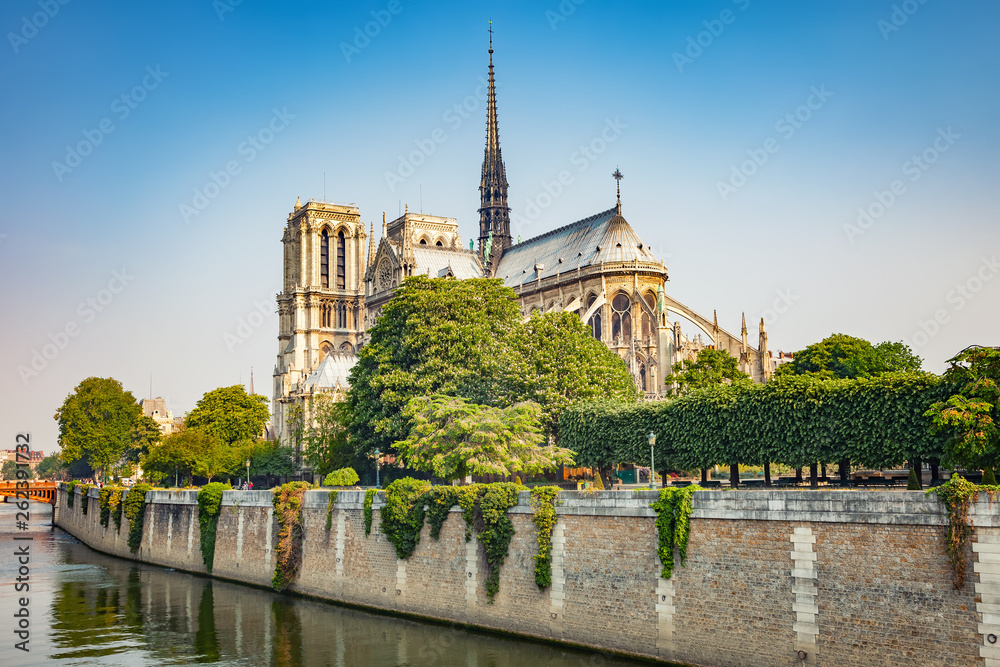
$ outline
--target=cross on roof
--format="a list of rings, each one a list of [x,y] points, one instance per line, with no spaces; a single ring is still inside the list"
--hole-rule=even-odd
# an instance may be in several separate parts
[[[619,208],[620,210],[620,181],[623,177],[623,175],[617,167],[615,171],[612,175],[617,182],[617,199]]]

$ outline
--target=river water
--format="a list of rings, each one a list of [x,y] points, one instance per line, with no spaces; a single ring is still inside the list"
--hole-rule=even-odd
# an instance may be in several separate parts
[[[69,665],[185,665],[199,663],[230,665],[289,665],[372,666],[555,667],[638,664],[614,657],[431,624],[366,613],[333,605],[111,557],[97,552],[51,524],[51,507],[31,502],[28,530],[17,530],[14,504],[0,504],[0,666]],[[20,572],[17,551],[28,546],[28,573]],[[19,629],[21,609],[21,598],[27,598],[28,629]],[[15,632],[28,632],[27,653],[14,647],[24,639]],[[17,578],[26,576],[29,590],[16,591]]]

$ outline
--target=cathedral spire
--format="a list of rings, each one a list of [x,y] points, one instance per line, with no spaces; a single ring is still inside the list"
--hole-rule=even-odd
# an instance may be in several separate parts
[[[492,232],[494,246],[500,246],[492,253],[497,260],[504,250],[511,246],[510,219],[508,201],[508,185],[500,147],[495,88],[492,39],[492,22],[490,22],[489,61],[486,143],[480,185],[481,200],[480,217],[479,256],[485,259],[484,253],[486,241]]]
[[[617,167],[615,171],[612,175],[615,179],[617,184],[617,214],[621,216],[621,209],[620,186],[620,182],[623,177],[623,175]]]
[[[375,244],[374,229],[373,222],[370,222],[370,230],[368,246],[368,267],[369,269],[374,265],[376,253]],[[385,218],[385,214],[383,211],[383,221]]]

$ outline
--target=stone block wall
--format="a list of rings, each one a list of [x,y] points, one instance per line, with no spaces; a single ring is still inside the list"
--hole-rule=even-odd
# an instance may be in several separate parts
[[[400,562],[379,525],[380,500],[376,497],[371,535],[364,535],[362,491],[340,491],[327,531],[327,490],[306,493],[302,570],[289,590],[344,603],[693,665],[977,665],[1000,667],[1000,648],[989,639],[1000,635],[1000,511],[985,500],[972,507],[973,532],[966,583],[956,590],[944,543],[947,520],[937,499],[918,492],[814,491],[701,491],[695,494],[686,565],[676,566],[671,579],[661,579],[652,492],[561,493],[553,539],[553,585],[541,592],[533,580],[536,533],[526,491],[510,513],[516,530],[492,605],[485,594],[485,559],[478,541],[465,542],[462,515],[455,507],[435,541],[425,527],[412,557]],[[127,521],[120,532],[100,526],[97,489],[91,491],[89,515],[65,506],[65,491],[60,491],[55,523],[101,552],[203,573],[195,491],[149,493],[142,547],[134,556],[127,549]],[[225,492],[217,536],[213,576],[269,587],[278,531],[269,491]]]

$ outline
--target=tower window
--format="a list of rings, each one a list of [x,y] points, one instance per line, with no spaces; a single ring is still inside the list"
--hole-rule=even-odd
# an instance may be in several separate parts
[[[337,289],[345,289],[346,285],[346,256],[345,237],[342,231],[338,233],[337,256],[337,275]]]
[[[612,301],[612,338],[616,339],[620,338],[623,342],[630,342],[632,337],[631,326],[631,317],[630,312],[631,302],[628,296],[623,293],[618,293]]]
[[[321,287],[325,288],[329,288],[329,236],[327,231],[323,230],[321,237],[320,260]]]
[[[600,309],[593,314],[588,322],[588,326],[590,327],[592,334],[596,340],[601,341],[602,319],[600,313]],[[587,305],[588,311],[593,305],[597,299],[596,295],[591,295],[588,300]]]

